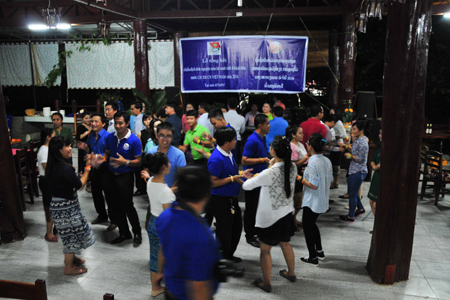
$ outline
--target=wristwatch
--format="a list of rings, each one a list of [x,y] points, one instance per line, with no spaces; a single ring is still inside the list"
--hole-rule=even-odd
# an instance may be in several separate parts
[[[129,166],[130,162],[130,160],[127,160],[126,162],[126,166]]]

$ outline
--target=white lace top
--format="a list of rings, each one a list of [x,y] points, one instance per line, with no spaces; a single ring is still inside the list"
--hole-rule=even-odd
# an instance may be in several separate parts
[[[295,187],[295,182],[297,174],[297,169],[294,163],[291,165],[290,174],[291,194],[289,198],[286,197],[284,185],[284,162],[279,162],[274,164],[271,168],[265,170],[257,175],[257,176],[245,181],[243,185],[243,190],[253,190],[254,188],[261,187],[258,206],[256,216],[255,226],[261,228],[265,228],[269,227],[288,214],[294,211],[293,198]]]

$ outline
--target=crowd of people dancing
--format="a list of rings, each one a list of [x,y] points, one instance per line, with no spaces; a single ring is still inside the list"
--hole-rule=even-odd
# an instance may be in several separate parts
[[[247,244],[260,249],[261,277],[251,283],[266,292],[271,292],[272,247],[280,246],[288,268],[279,271],[280,276],[292,282],[296,281],[294,252],[290,242],[296,231],[303,230],[308,251],[306,256],[300,257],[299,262],[314,266],[326,258],[317,221],[319,216],[329,211],[330,189],[338,188],[340,169],[343,155],[348,161],[348,193],[339,197],[349,198],[348,213],[338,216],[341,221],[353,223],[358,215],[366,213],[362,201],[362,183],[368,173],[369,127],[365,119],[353,119],[349,138],[342,122],[342,111],[335,107],[324,117],[324,108],[316,103],[310,107],[311,117],[300,124],[290,124],[284,119],[285,105],[277,98],[274,106],[264,102],[261,114],[256,103],[245,115],[238,113],[238,100],[230,97],[225,108],[210,109],[208,103],[201,103],[196,111],[193,104],[188,103],[182,116],[177,115],[178,103],[167,103],[165,107],[166,120],[145,112],[145,103],[137,101],[131,104],[131,113],[119,111],[116,102],[106,102],[104,114],[80,113],[82,123],[77,129],[78,167],[72,166],[72,149],[74,142],[70,129],[62,126],[63,117],[59,112],[52,115],[53,128],[44,128],[41,133],[42,145],[38,153],[39,185],[42,191],[46,222],[45,241],[54,242],[63,241],[64,275],[79,275],[88,271],[83,260],[79,255],[81,250],[93,245],[95,240],[90,226],[109,222],[106,230],[113,231],[118,227],[118,236],[109,242],[114,245],[131,240],[137,247],[143,241],[141,224],[147,230],[150,247],[151,296],[157,296],[165,292],[166,299],[210,299],[218,289],[217,271],[221,258],[238,265],[243,260],[235,255],[243,228]],[[371,161],[374,174],[368,195],[372,212],[375,212],[379,179],[381,148],[377,146]],[[85,187],[92,195],[97,217],[89,223],[82,212],[76,192]],[[141,223],[133,201],[133,196],[148,195],[149,203],[145,225]],[[239,202],[240,194],[245,201],[243,214]],[[298,213],[303,210],[301,220]]]

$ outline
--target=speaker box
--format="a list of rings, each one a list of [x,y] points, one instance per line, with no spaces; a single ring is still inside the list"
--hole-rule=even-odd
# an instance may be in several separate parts
[[[357,117],[365,117],[370,120],[375,118],[375,92],[371,91],[359,91],[356,95],[355,102],[353,108],[356,113]]]

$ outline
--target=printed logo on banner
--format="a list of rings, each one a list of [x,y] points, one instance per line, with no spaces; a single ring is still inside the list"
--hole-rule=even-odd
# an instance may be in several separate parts
[[[269,51],[275,54],[280,53],[282,49],[282,45],[278,42],[274,41],[276,42],[270,42],[269,40]]]
[[[219,41],[215,41],[213,42],[207,42],[207,45],[208,55],[221,55],[221,43]]]

